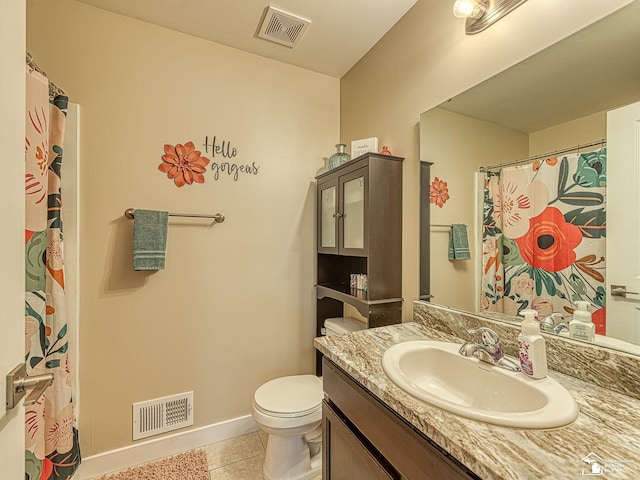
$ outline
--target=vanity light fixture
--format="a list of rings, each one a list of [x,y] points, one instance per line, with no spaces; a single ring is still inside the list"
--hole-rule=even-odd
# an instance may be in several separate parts
[[[475,34],[485,29],[506,15],[527,0],[456,0],[453,9],[454,16],[461,18],[466,18],[466,34]]]
[[[453,13],[455,17],[460,18],[469,18],[476,19],[481,17],[486,11],[489,1],[487,0],[456,0],[453,9]]]

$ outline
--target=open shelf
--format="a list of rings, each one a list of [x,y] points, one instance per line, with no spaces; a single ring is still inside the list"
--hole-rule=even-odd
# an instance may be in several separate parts
[[[367,297],[367,292],[351,289],[345,284],[327,284],[323,285],[316,285],[317,295],[317,299],[330,298],[354,306],[363,316],[368,317],[372,306],[402,302],[403,298],[388,298],[376,300],[369,300]]]

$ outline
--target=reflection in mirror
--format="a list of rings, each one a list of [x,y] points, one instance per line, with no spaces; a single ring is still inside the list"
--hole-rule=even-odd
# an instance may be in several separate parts
[[[364,240],[365,236],[364,227],[364,216],[365,206],[364,201],[365,197],[364,184],[364,179],[361,175],[352,180],[346,181],[343,186],[344,198],[343,226],[344,232],[344,247],[349,248],[360,249],[364,248]]]
[[[610,295],[610,283],[617,273],[611,271],[604,243],[621,242],[612,223],[622,216],[613,214],[612,192],[616,162],[607,125],[609,111],[640,101],[640,2],[636,1],[521,63],[420,116],[420,159],[431,163],[431,223],[435,226],[422,232],[430,236],[431,294],[435,303],[518,323],[517,313],[525,308],[538,308],[540,320],[555,324],[548,332],[571,320],[576,300],[588,300],[597,327],[596,344],[640,355],[640,320],[637,316],[640,296],[627,295],[627,309],[637,313],[625,313],[618,308],[625,301]],[[467,224],[472,261],[448,261],[449,225],[458,223]],[[533,250],[555,252],[546,259],[532,258]],[[548,231],[534,230],[532,225],[548,225]],[[567,336],[569,329],[559,328],[557,334]],[[633,202],[640,191],[628,194]],[[548,317],[555,312],[564,318]],[[557,250],[565,242],[566,248]]]

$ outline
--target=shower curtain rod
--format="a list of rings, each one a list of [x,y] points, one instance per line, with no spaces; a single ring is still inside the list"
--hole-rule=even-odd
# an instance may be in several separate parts
[[[48,78],[47,74],[38,66],[30,53],[26,51],[26,63],[31,69],[36,71],[44,76],[48,79],[49,83],[49,93],[50,97],[54,97],[58,95],[66,96],[65,92]]]
[[[538,159],[550,157],[574,151],[580,151],[581,149],[599,145],[606,146],[606,138],[599,141],[577,145],[573,147],[555,151],[543,154],[537,155],[522,159],[479,168],[478,172],[486,172],[490,170],[507,166],[517,165],[524,163],[532,162]]]

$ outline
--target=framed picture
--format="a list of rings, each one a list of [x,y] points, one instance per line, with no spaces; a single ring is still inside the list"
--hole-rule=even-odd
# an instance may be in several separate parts
[[[354,159],[366,153],[371,152],[378,152],[378,137],[372,137],[370,138],[356,140],[351,142],[351,158]]]

